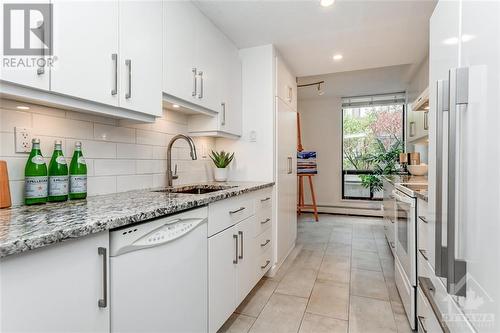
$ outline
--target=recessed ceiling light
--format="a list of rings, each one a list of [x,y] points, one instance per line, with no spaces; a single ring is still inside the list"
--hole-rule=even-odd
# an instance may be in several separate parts
[[[320,0],[320,5],[324,7],[328,7],[332,5],[334,5],[332,4],[336,1],[334,0]]]
[[[338,61],[342,59],[343,59],[343,55],[341,54],[336,54],[333,56],[333,60]]]
[[[178,108],[181,107],[177,104],[173,104],[172,107],[174,108]]]
[[[18,109],[23,110],[29,110],[30,108],[31,107],[20,105],[15,107]]]

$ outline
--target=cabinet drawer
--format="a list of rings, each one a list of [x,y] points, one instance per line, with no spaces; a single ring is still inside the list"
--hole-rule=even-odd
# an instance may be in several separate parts
[[[259,215],[264,215],[269,214],[272,210],[272,190],[268,190],[259,191],[256,195],[256,214]]]
[[[418,331],[421,332],[436,333],[443,332],[435,315],[423,292],[420,286],[416,289],[418,290],[417,295],[417,319]]]
[[[249,195],[241,196],[219,201],[209,205],[209,220],[208,229],[209,237],[253,215],[255,210],[254,201],[253,197]]]
[[[272,231],[269,227],[267,230],[257,237],[256,238],[257,245],[258,249],[258,253],[262,255],[272,248]]]
[[[259,260],[258,261],[258,269],[260,274],[259,275],[259,280],[272,266],[272,258],[271,260],[272,254],[272,250],[270,247],[266,252],[261,255]]]

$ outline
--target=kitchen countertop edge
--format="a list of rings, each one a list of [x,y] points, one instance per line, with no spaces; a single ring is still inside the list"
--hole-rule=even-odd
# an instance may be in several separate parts
[[[83,237],[88,235],[169,215],[222,200],[274,186],[275,182],[230,182],[221,184],[235,186],[236,187],[225,190],[198,195],[181,195],[176,197],[174,201],[167,201],[161,202],[161,198],[169,200],[169,193],[155,193],[159,199],[157,203],[145,202],[153,196],[155,189],[138,190],[107,195],[89,197],[86,201],[69,201],[64,203],[50,204],[39,206],[20,206],[0,211],[0,258],[48,246],[53,244]],[[97,210],[92,217],[85,213],[88,207],[97,205],[100,201],[107,202],[105,207],[117,207],[117,210],[103,208],[100,214]],[[50,215],[55,219],[54,228],[46,227],[52,222],[38,219],[38,223],[45,224],[46,229],[38,229],[37,220],[37,215],[44,216]],[[126,209],[120,209],[122,197],[128,197],[136,206],[130,208],[128,214]],[[140,201],[142,197],[146,206],[141,210]],[[202,183],[206,185],[220,185],[215,183]],[[79,207],[84,208],[85,212],[80,212]],[[69,221],[65,225],[62,220]],[[33,230],[29,231],[30,223]],[[70,215],[65,215],[69,209]],[[79,220],[85,219],[84,224]],[[24,236],[15,236],[20,233]],[[16,229],[29,229],[20,231]],[[27,221],[26,225],[22,221]]]

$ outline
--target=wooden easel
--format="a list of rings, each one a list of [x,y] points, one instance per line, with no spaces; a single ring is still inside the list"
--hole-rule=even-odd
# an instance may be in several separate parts
[[[317,208],[316,197],[313,184],[313,179],[312,177],[316,174],[297,174],[298,180],[298,197],[297,212],[299,216],[302,212],[302,209],[313,209],[315,220],[317,222],[319,221],[318,212]],[[304,193],[304,188],[303,179],[307,177],[310,188],[312,204],[305,204]],[[300,115],[301,114],[297,113],[297,132],[298,136],[297,140],[298,144],[297,145],[297,149],[299,152],[303,151],[303,148],[301,140],[301,136]]]

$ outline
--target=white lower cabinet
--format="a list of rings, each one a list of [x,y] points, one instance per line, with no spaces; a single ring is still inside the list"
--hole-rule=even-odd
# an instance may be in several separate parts
[[[0,332],[109,332],[110,328],[109,304],[107,291],[109,283],[107,274],[109,265],[108,252],[109,241],[108,232],[101,232],[74,241],[70,241],[19,254],[6,257],[0,260],[0,290],[1,294],[0,319]]]
[[[209,294],[209,332],[216,332],[224,323],[249,293],[259,280],[271,267],[272,244],[271,237],[271,211],[268,207],[272,191],[268,189],[230,199],[231,205],[221,205],[222,201],[209,206],[209,216],[218,216],[220,220],[225,215],[242,214],[246,209],[235,212],[233,205],[240,203],[240,209],[248,206],[249,198],[254,202],[255,212],[251,216],[241,215],[239,221],[232,220],[233,225],[225,229],[223,225],[219,225],[219,230],[208,239],[208,254],[209,276],[208,286]]]

